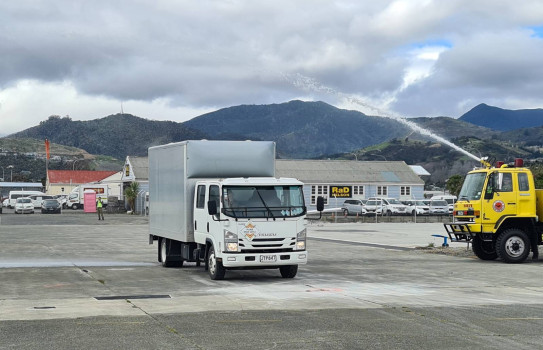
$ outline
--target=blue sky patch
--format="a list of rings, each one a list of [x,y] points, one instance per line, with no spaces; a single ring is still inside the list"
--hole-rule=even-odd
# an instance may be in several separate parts
[[[529,29],[533,32],[532,36],[534,37],[543,38],[543,26],[535,26],[533,27],[528,27],[528,29]]]
[[[414,43],[410,45],[411,48],[415,48],[434,47],[441,47],[452,48],[453,46],[452,42],[448,40],[442,39],[438,39],[434,40],[430,40],[421,42]]]

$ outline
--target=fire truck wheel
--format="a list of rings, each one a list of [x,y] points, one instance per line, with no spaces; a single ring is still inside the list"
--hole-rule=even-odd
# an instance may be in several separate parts
[[[285,266],[281,266],[279,269],[282,277],[285,278],[293,278],[296,276],[298,269],[298,265],[287,265]]]
[[[508,263],[521,263],[528,257],[530,250],[530,241],[528,235],[522,230],[516,228],[512,228],[504,231],[499,235],[496,241],[496,250],[499,258]]]
[[[498,256],[496,249],[495,243],[491,242],[483,241],[479,236],[475,236],[472,243],[472,249],[475,255],[482,260],[495,260]]]
[[[214,248],[212,245],[209,249],[208,256],[208,271],[209,275],[212,280],[221,280],[224,278],[225,274],[225,270],[221,262],[217,260],[215,255]]]

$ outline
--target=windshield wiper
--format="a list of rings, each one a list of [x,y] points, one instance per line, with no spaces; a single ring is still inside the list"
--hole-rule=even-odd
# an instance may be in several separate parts
[[[265,202],[258,189],[258,188],[255,187],[255,191],[256,191],[260,199],[264,206],[267,210],[269,214],[275,221],[275,216],[274,216],[272,211],[271,210]]]
[[[469,204],[470,202],[470,201],[468,197],[466,196],[462,196],[458,199],[460,200],[465,199]]]

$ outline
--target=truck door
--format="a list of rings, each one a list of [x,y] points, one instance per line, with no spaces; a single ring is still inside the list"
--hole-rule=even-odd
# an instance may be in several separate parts
[[[490,176],[489,186],[493,186],[492,191],[493,195],[484,197],[487,199],[487,208],[492,208],[487,213],[487,218],[494,223],[500,223],[509,216],[513,216],[517,215],[517,210],[518,206],[517,199],[517,191],[514,191],[513,174],[510,172],[495,172]]]
[[[207,202],[211,200],[215,201],[219,210],[220,210],[220,189],[218,185],[212,184],[201,184],[197,184],[195,202],[194,219],[195,241],[202,244],[205,243],[206,238],[210,236],[214,236],[214,234],[221,231],[220,222],[213,220],[213,217],[208,214]]]
[[[207,233],[207,217],[208,215],[206,207],[206,191],[207,187],[206,184],[198,183],[196,187],[194,209],[194,227],[195,241],[198,243],[204,244],[206,239]]]

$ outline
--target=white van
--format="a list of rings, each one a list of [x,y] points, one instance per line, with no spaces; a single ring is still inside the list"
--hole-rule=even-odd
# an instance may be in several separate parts
[[[45,195],[45,193],[38,191],[10,191],[9,194],[7,207],[11,209],[15,207],[16,200],[19,198],[24,197],[29,197],[33,195]],[[40,205],[41,207],[41,202]]]
[[[34,208],[41,208],[43,200],[48,199],[54,199],[54,197],[50,195],[39,194],[37,195],[33,195],[29,196],[33,202]]]
[[[457,196],[453,195],[435,195],[431,197],[431,199],[432,201],[437,200],[444,200],[446,201],[448,205],[449,213],[453,214],[452,213],[454,209],[454,204],[457,200]]]

